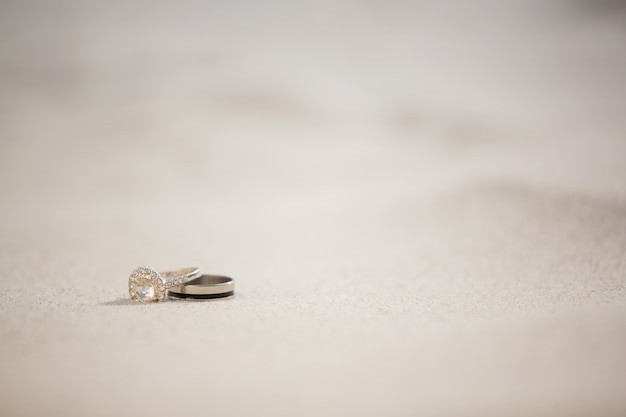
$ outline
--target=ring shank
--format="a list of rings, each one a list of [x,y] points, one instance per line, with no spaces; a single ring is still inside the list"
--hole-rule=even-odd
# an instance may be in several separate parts
[[[194,277],[199,275],[199,269],[194,267],[190,267],[192,268],[183,268],[176,270],[172,271],[160,272],[160,275],[165,279],[176,277]]]

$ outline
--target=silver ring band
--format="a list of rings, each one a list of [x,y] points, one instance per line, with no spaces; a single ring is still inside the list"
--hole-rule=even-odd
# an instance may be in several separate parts
[[[166,289],[169,288],[186,283],[201,276],[199,268],[191,267],[193,268],[183,268],[178,270],[163,272],[159,273],[164,280]]]
[[[167,289],[184,284],[200,276],[200,272],[198,268],[185,268],[177,270],[160,273],[152,268],[144,266],[137,268],[131,273],[128,284],[129,292],[132,299],[139,302],[149,302],[162,301],[165,297]]]
[[[202,275],[185,284],[172,287],[168,291],[168,295],[175,298],[200,299],[211,299],[228,297],[234,295],[234,282],[233,278],[219,275]]]

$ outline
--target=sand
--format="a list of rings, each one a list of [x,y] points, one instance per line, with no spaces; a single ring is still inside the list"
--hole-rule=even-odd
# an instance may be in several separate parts
[[[62,1],[60,5],[4,3],[0,6],[0,278],[0,414],[6,416],[218,415],[223,416],[577,416],[626,414],[626,86],[624,11],[619,4],[512,2],[480,2],[396,3],[175,3],[107,2],[96,6]],[[169,301],[147,305],[132,303],[127,295],[127,275],[140,264],[163,270],[191,266],[236,278],[235,298],[205,302]]]

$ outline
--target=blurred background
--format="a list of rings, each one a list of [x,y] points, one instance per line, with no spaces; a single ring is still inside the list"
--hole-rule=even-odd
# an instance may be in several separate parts
[[[502,415],[587,415],[591,412],[620,415],[625,412],[626,335],[626,2],[618,0],[490,1],[176,1],[0,1],[0,280],[6,291],[0,295],[1,414],[99,415],[206,411],[206,404],[225,415]],[[219,303],[168,303],[139,307],[126,301],[126,275],[143,263],[163,270],[191,265],[237,278],[237,298]],[[177,366],[164,373],[166,358],[176,358]]]

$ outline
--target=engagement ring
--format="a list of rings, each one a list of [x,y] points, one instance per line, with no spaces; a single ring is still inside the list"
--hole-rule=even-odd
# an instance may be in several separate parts
[[[186,268],[178,270],[159,273],[152,268],[143,266],[135,269],[131,274],[128,283],[130,296],[135,301],[146,303],[151,302],[161,301],[165,298],[167,289],[185,284],[190,281],[200,276],[200,272],[198,268]]]

